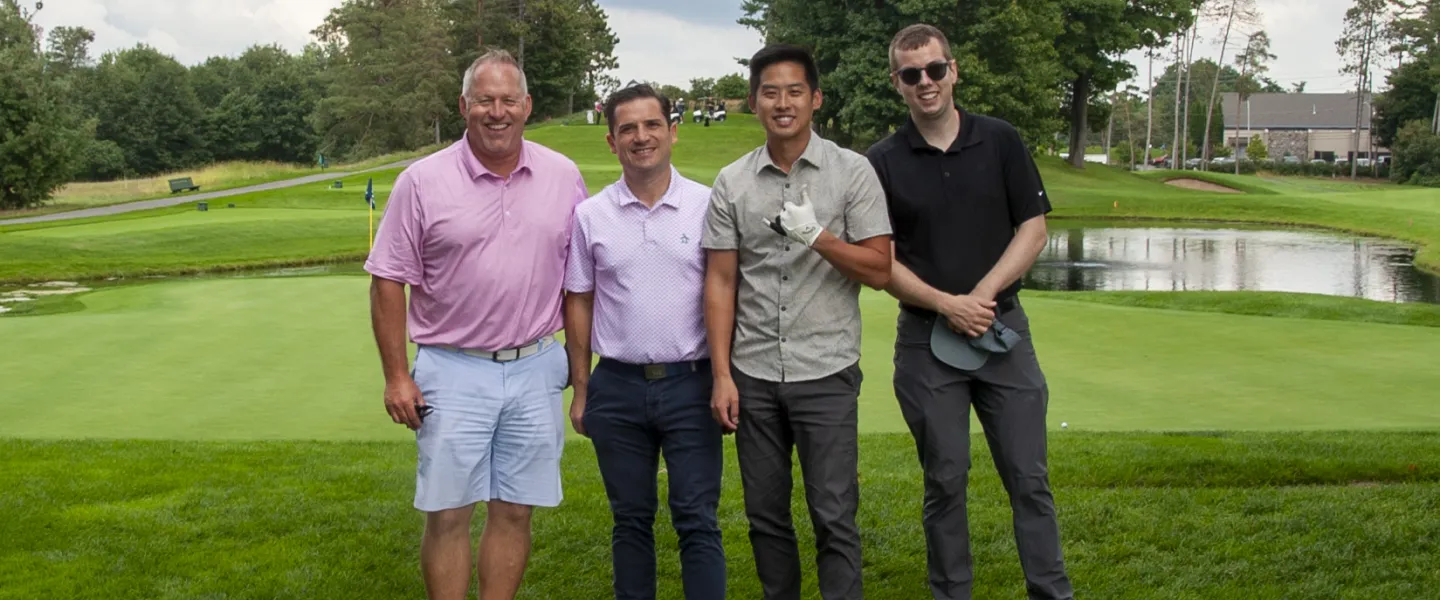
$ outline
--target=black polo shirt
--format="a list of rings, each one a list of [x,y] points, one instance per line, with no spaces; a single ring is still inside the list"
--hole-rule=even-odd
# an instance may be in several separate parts
[[[930,286],[950,294],[969,294],[1002,257],[1021,223],[1052,210],[1037,169],[1016,128],[1002,120],[961,111],[961,132],[944,153],[930,146],[911,120],[890,136],[872,146],[867,154],[886,192],[897,259]],[[1021,289],[1018,281],[996,295],[999,302],[1015,296]],[[901,305],[922,314],[928,311]]]

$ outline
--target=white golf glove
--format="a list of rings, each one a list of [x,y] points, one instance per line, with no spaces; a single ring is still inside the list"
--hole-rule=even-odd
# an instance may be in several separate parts
[[[785,202],[781,213],[773,220],[767,220],[767,224],[778,233],[807,246],[812,246],[823,230],[819,224],[808,196],[808,184],[802,188],[800,204]]]

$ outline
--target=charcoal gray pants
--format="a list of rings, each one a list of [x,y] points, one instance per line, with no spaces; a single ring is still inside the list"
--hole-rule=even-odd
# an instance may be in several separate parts
[[[1049,391],[1032,344],[1027,317],[1019,305],[1000,316],[1001,321],[1021,335],[1024,340],[1007,354],[992,355],[983,367],[971,372],[957,370],[933,357],[929,345],[933,319],[902,311],[898,321],[894,365],[894,387],[902,412],[915,440],[924,475],[923,517],[930,587],[936,600],[970,600],[973,569],[965,495],[970,465],[970,407],[974,406],[1011,505],[1014,533],[1030,599],[1070,600],[1074,594],[1064,567],[1054,501],[1048,481],[1045,422]]]
[[[819,380],[783,383],[765,381],[731,370],[741,399],[736,444],[751,542],[764,600],[800,600],[802,568],[791,514],[792,480],[792,451],[798,451],[808,509],[815,536],[818,583],[823,600],[858,600],[862,598],[861,542],[856,517],[859,501],[858,476],[858,394],[862,377],[858,364]]]

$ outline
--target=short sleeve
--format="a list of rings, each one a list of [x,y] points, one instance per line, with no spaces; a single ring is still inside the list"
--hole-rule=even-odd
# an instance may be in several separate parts
[[[1015,129],[1008,126],[1003,136],[1002,160],[1009,214],[1012,226],[1016,227],[1033,218],[1051,212],[1051,205],[1034,160]]]
[[[572,206],[577,206],[589,197],[589,193],[588,191],[582,175],[577,168],[575,177],[576,181]]]
[[[712,250],[738,250],[739,239],[734,202],[728,195],[724,172],[717,179],[711,191],[704,232],[702,236],[702,247]]]
[[[891,235],[892,231],[885,191],[877,174],[868,160],[856,160],[851,170],[852,174],[845,212],[846,231],[845,236],[848,242],[852,243],[884,235]]]
[[[894,216],[889,206],[893,203],[890,179],[884,158],[885,152],[881,145],[885,142],[883,140],[873,145],[867,150],[866,157],[880,182],[881,188],[885,195],[888,216],[893,234],[896,228]]]
[[[413,176],[408,172],[402,172],[393,186],[377,229],[373,247],[365,264],[365,270],[375,276],[415,286],[422,285],[424,270],[422,254],[424,233],[422,212],[419,200],[419,190]]]
[[[592,292],[594,288],[594,262],[586,228],[586,222],[583,216],[577,211],[572,228],[564,281],[564,287],[567,292],[576,293],[585,293]]]

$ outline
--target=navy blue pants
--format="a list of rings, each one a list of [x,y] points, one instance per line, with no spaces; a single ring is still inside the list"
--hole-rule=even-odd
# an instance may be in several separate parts
[[[657,506],[658,458],[665,457],[669,484],[669,503],[673,526],[678,534],[684,591],[687,600],[722,600],[726,593],[726,563],[717,516],[723,468],[722,431],[710,413],[712,381],[708,362],[701,362],[695,370],[672,367],[664,376],[654,372],[648,379],[644,368],[602,359],[590,378],[583,424],[594,445],[613,516],[612,553],[615,598],[619,600],[650,600],[656,598],[656,556],[653,527]]]

